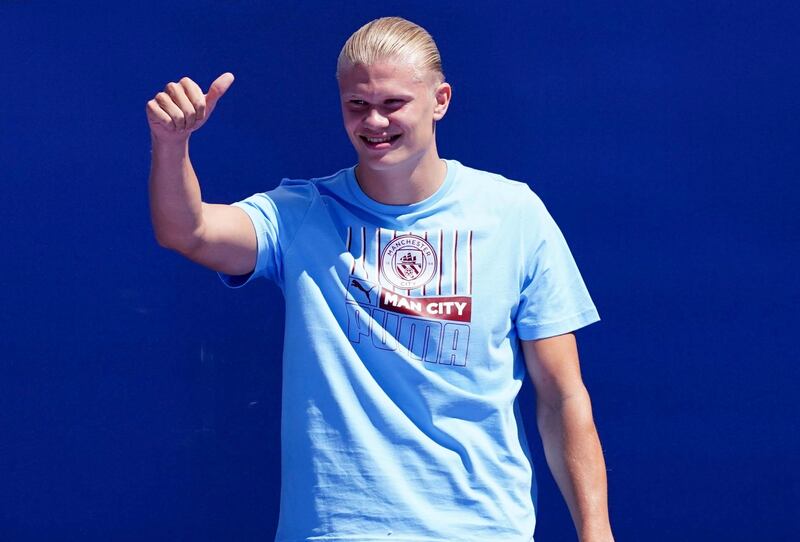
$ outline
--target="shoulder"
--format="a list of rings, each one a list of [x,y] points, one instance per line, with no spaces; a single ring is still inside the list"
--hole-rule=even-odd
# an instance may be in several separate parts
[[[337,177],[341,177],[346,170],[342,170],[335,174],[325,177],[305,179],[293,178],[285,178],[275,187],[264,192],[256,193],[234,204],[247,212],[255,223],[265,224],[270,223],[278,227],[283,232],[291,234],[305,222],[311,211],[321,200],[319,188],[320,184],[333,182]]]
[[[455,161],[447,161],[457,167],[460,183],[464,189],[477,198],[482,205],[489,205],[500,208],[506,212],[511,212],[515,211],[523,213],[540,212],[545,210],[543,202],[527,182],[508,178],[500,174],[482,170],[467,166]]]
[[[296,178],[283,178],[278,186],[261,194],[255,195],[268,200],[281,210],[296,208],[308,209],[312,204],[320,198],[320,191],[327,191],[332,187],[341,184],[346,175],[346,168],[331,175],[306,179]]]

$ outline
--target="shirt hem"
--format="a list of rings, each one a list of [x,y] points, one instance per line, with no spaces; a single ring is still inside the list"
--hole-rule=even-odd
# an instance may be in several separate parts
[[[521,340],[536,340],[555,336],[571,332],[601,320],[596,308],[592,308],[562,320],[545,324],[535,325],[517,325],[517,329],[518,335]]]

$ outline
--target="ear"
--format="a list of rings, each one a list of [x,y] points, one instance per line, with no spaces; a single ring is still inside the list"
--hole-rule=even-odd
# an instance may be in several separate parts
[[[447,82],[442,82],[435,88],[434,95],[436,102],[434,109],[434,120],[437,121],[441,120],[444,116],[448,109],[452,94],[451,86]]]

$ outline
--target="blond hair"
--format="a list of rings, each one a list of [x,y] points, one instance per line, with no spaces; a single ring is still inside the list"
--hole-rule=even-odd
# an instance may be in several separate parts
[[[398,17],[384,17],[369,22],[352,34],[345,43],[338,57],[336,75],[338,79],[343,68],[359,64],[369,66],[380,60],[398,60],[411,63],[419,74],[429,71],[435,74],[441,83],[445,80],[439,51],[433,39],[425,29],[405,19]]]

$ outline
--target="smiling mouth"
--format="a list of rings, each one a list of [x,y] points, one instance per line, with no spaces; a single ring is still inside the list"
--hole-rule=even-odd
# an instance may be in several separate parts
[[[402,135],[400,134],[390,136],[374,137],[362,136],[364,135],[359,136],[361,140],[371,146],[389,143],[393,143]]]

